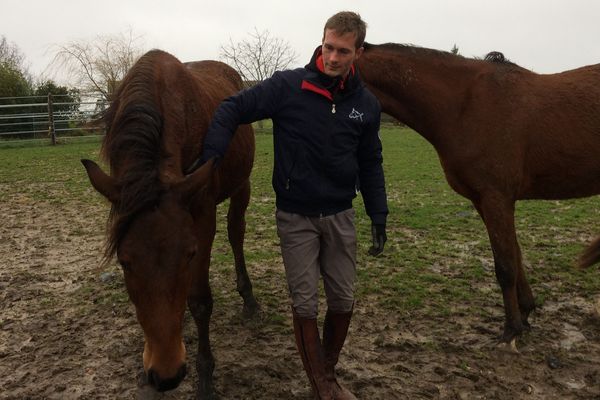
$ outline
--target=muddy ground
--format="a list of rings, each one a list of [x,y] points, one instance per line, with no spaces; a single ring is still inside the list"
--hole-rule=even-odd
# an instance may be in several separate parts
[[[123,289],[121,272],[114,263],[103,269],[99,268],[107,207],[94,203],[56,204],[51,201],[15,194],[0,206],[0,399],[135,399],[138,394],[136,380],[141,368],[142,334]],[[575,293],[558,294],[530,317],[533,329],[518,341],[519,355],[496,348],[493,338],[499,333],[503,318],[500,295],[490,280],[489,316],[472,315],[467,304],[455,303],[450,317],[435,319],[421,318],[418,312],[397,314],[381,309],[372,298],[358,297],[348,340],[339,364],[340,379],[361,399],[600,399],[600,322],[594,302]],[[222,399],[310,399],[309,388],[294,345],[281,262],[276,260],[267,264],[252,260],[248,266],[256,287],[269,294],[261,299],[263,310],[260,318],[250,321],[240,318],[241,301],[236,297],[232,271],[213,271],[211,280],[216,299],[211,328],[213,350],[216,358],[215,383]],[[162,397],[166,399],[193,399],[195,371],[191,372],[179,388]],[[195,332],[189,316],[186,325],[189,364],[194,365]],[[544,285],[560,285],[550,280]],[[262,247],[277,243],[260,243]]]

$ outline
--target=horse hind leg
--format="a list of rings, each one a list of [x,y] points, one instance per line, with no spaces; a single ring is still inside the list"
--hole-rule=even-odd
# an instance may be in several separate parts
[[[517,291],[519,307],[521,314],[521,319],[524,329],[528,330],[532,328],[527,318],[536,307],[535,300],[531,289],[526,277],[522,262],[522,257],[519,251],[519,260],[517,274]]]
[[[250,195],[250,184],[247,180],[241,188],[231,197],[227,218],[228,222],[228,238],[234,255],[236,274],[236,281],[237,289],[244,302],[243,309],[243,313],[244,317],[250,317],[256,314],[260,308],[253,293],[252,284],[247,272],[243,247],[245,235],[245,214],[249,203]]]
[[[476,206],[487,228],[494,258],[496,277],[502,291],[505,314],[504,330],[499,340],[505,343],[510,343],[523,332],[524,328],[521,310],[522,305],[528,307],[529,296],[533,297],[521,266],[521,255],[514,224],[514,203],[507,200],[500,196],[487,196]]]

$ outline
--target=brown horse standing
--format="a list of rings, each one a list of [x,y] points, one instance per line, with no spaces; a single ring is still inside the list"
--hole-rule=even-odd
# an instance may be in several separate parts
[[[382,104],[383,110],[414,129],[435,147],[449,184],[458,193],[471,200],[486,225],[493,252],[497,280],[502,290],[505,310],[505,323],[501,341],[510,343],[528,327],[528,316],[536,305],[524,271],[514,223],[515,201],[521,199],[561,199],[583,197],[600,193],[600,64],[555,74],[539,75],[507,61],[500,53],[490,53],[490,60],[470,59],[440,51],[398,44],[366,45],[358,64],[363,79]],[[586,264],[598,260],[593,248]]]
[[[170,54],[155,49],[144,55],[127,74],[104,117],[107,128],[101,154],[109,163],[111,172],[108,176],[92,161],[82,160],[94,188],[112,202],[106,258],[115,254],[123,268],[126,287],[144,333],[145,340],[143,363],[148,383],[159,391],[169,390],[178,386],[186,372],[182,327],[186,302],[197,326],[199,340],[197,360],[198,382],[198,398],[214,398],[212,376],[214,361],[209,344],[209,322],[212,311],[212,300],[208,274],[211,248],[216,228],[216,205],[229,197],[228,234],[235,258],[238,289],[243,298],[246,313],[256,311],[257,306],[246,270],[243,252],[245,225],[244,217],[250,194],[249,178],[254,156],[254,138],[251,126],[241,126],[221,163],[214,169],[212,161],[186,177],[184,172],[200,154],[204,136],[213,113],[220,101],[241,89],[242,83],[238,74],[223,63],[208,61],[183,64]]]

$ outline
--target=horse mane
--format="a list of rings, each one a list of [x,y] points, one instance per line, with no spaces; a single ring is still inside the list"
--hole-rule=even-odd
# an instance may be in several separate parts
[[[492,51],[485,55],[484,60],[489,62],[513,66],[517,66],[518,67],[519,66],[506,58],[502,52],[494,51]]]
[[[105,263],[115,255],[117,248],[127,231],[132,220],[141,212],[157,205],[164,190],[159,178],[159,163],[162,152],[161,141],[162,117],[155,100],[157,95],[152,84],[155,72],[151,58],[160,51],[152,51],[147,53],[137,62],[124,79],[116,93],[110,106],[99,118],[106,128],[106,134],[102,144],[101,153],[103,159],[110,164],[111,174],[115,177],[120,188],[120,201],[112,205],[108,220],[108,232],[105,253]]]
[[[394,51],[409,51],[415,54],[431,56],[444,57],[457,57],[464,58],[463,56],[440,50],[422,47],[410,44],[391,43],[387,43],[375,45],[366,42],[362,45],[366,50],[377,47],[378,48]]]
[[[386,43],[378,45],[374,45],[366,42],[362,46],[367,50],[373,48],[379,48],[387,50],[400,52],[401,51],[409,51],[416,55],[417,54],[425,56],[444,57],[458,57],[464,59],[470,59],[461,55],[460,55],[445,51],[421,47],[410,44]],[[494,63],[494,64],[522,68],[520,66],[509,60],[501,52],[493,51],[487,54],[483,59],[483,61]],[[480,58],[472,58],[475,60],[482,61]]]

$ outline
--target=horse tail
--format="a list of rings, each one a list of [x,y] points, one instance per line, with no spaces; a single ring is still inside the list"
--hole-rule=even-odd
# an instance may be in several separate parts
[[[579,268],[586,268],[594,264],[600,260],[600,237],[598,237],[586,248],[579,258],[578,263]]]

